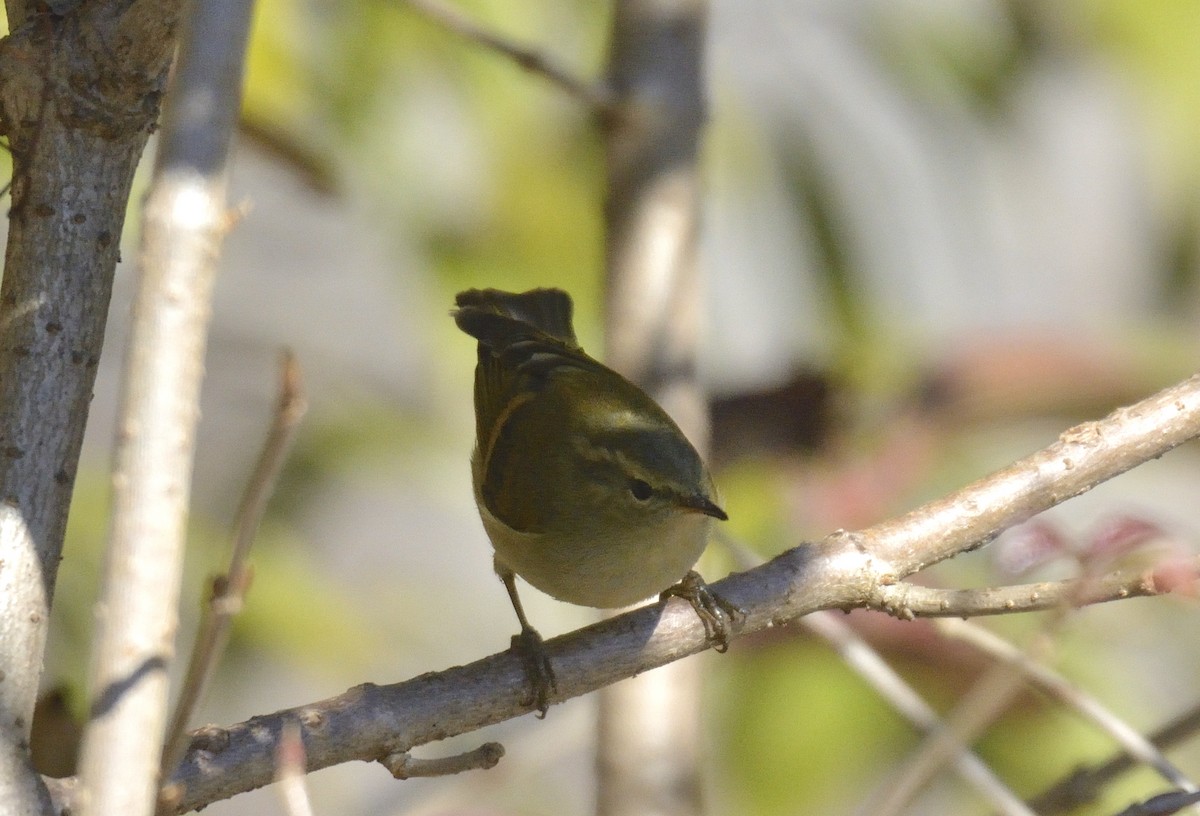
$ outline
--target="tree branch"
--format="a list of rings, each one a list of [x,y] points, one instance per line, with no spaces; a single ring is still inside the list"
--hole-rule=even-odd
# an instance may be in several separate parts
[[[949,619],[938,621],[938,629],[943,635],[967,643],[997,660],[1009,663],[1021,673],[1031,686],[1085,719],[1106,733],[1131,756],[1154,770],[1168,782],[1184,791],[1195,791],[1197,787],[1177,768],[1145,737],[1102,705],[1100,701],[1073,684],[1047,666],[1035,660],[1008,642],[985,629],[961,620]]]
[[[849,626],[831,613],[823,611],[804,617],[800,623],[835,648],[844,661],[898,712],[924,734],[933,734],[945,727],[932,707]],[[954,756],[953,765],[960,778],[977,789],[1002,816],[1037,816],[1035,812],[998,779],[988,765],[973,752],[965,748]]]
[[[145,206],[140,278],[132,318],[118,423],[110,534],[106,556],[100,615],[89,675],[90,713],[80,752],[81,814],[150,814],[154,810],[167,702],[167,667],[173,651],[199,397],[213,280],[226,227],[226,159],[240,104],[241,78],[251,10],[250,0],[215,0],[193,5],[161,139],[155,173]]]
[[[1062,433],[1056,443],[939,501],[932,502],[899,518],[878,525],[861,534],[871,541],[871,551],[885,575],[897,580],[942,560],[984,544],[1002,530],[1081,493],[1196,436],[1196,417],[1200,378],[1195,376],[1142,402],[1118,410],[1103,420],[1081,424]],[[979,537],[979,530],[991,531],[987,536]]]
[[[1120,751],[1109,759],[1096,765],[1078,768],[1067,777],[1030,800],[1030,804],[1036,812],[1045,816],[1069,812],[1094,801],[1103,787],[1119,776],[1135,767],[1138,763],[1128,752]],[[1164,751],[1191,737],[1200,730],[1200,706],[1195,706],[1149,735],[1149,740],[1159,751]]]
[[[1067,432],[1056,444],[958,492],[905,515],[906,523],[890,522],[855,533],[839,531],[818,544],[803,544],[754,569],[732,575],[712,587],[747,612],[738,633],[742,635],[787,623],[818,609],[866,607],[879,587],[945,556],[945,537],[954,537],[961,551],[970,550],[1027,517],[1030,507],[1046,508],[1134,465],[1123,446],[1135,448],[1145,462],[1200,434],[1200,377],[1194,377],[1104,419]],[[428,742],[464,733],[528,713],[526,677],[519,658],[503,652],[473,663],[388,686],[363,685],[328,700],[259,717],[233,727],[205,729],[196,736],[171,784],[179,787],[178,813],[269,783],[274,775],[273,747],[285,722],[297,722],[303,730],[309,771],[352,760],[374,761]],[[558,681],[557,703],[709,648],[703,626],[686,602],[677,599],[644,607],[546,642]],[[1060,462],[1069,453],[1077,463],[1051,485],[1035,476],[1047,460]],[[997,487],[1020,483],[1039,496],[1018,496]],[[948,524],[944,530],[930,524],[931,516]],[[1002,503],[993,509],[982,501],[989,497]],[[892,554],[886,561],[875,556],[880,550]],[[1081,433],[1092,441],[1081,446]]]
[[[17,814],[39,810],[31,800],[26,745],[39,682],[48,621],[76,469],[99,359],[131,181],[153,122],[173,49],[179,4],[165,0],[87,2],[65,14],[67,5],[48,4],[58,12],[30,15],[32,3],[8,0],[10,34],[0,41],[0,133],[6,135],[13,159],[8,239],[0,298],[0,563],[0,641],[6,645],[0,657],[0,721],[0,796]]]
[[[610,95],[604,86],[582,80],[549,56],[531,47],[516,43],[484,27],[453,7],[436,0],[402,0],[406,5],[435,24],[458,36],[494,51],[511,60],[523,69],[539,75],[556,85],[597,112],[603,113],[610,103]]]
[[[284,357],[279,398],[272,424],[244,493],[234,521],[229,565],[225,574],[212,580],[212,591],[204,607],[184,678],[165,741],[161,775],[167,779],[186,747],[186,727],[226,646],[233,618],[241,610],[251,579],[248,556],[301,419],[307,408],[302,385],[299,365],[289,351]]]
[[[487,742],[470,751],[446,757],[430,758],[416,758],[405,752],[394,754],[379,760],[396,779],[403,779],[451,775],[474,769],[488,769],[494,767],[504,755],[504,749],[499,743]]]
[[[928,587],[905,582],[878,586],[868,606],[905,620],[921,617],[942,618],[963,618],[1048,610],[1066,607],[1079,607],[1129,598],[1158,596],[1178,589],[1178,576],[1173,574],[1169,582],[1159,582],[1153,569],[1115,571],[1098,578],[1085,577],[1060,581],[977,589],[947,589]],[[1200,557],[1189,561],[1190,580],[1194,582],[1200,571]]]

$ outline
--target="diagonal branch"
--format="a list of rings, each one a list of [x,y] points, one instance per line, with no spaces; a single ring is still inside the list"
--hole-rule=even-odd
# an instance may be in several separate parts
[[[1157,749],[1148,739],[1105,707],[1101,702],[1042,663],[1035,660],[1010,643],[980,626],[960,620],[948,619],[938,621],[938,629],[945,636],[963,641],[997,659],[1008,663],[1020,671],[1030,685],[1097,726],[1123,747],[1127,754],[1156,771],[1167,781],[1176,787],[1186,791],[1196,791],[1196,786]]]
[[[740,635],[787,623],[818,609],[865,607],[880,587],[946,556],[946,538],[958,541],[958,551],[971,550],[1037,509],[1045,509],[1131,467],[1136,456],[1150,460],[1200,434],[1200,377],[1194,377],[1126,409],[1068,432],[1056,444],[950,496],[893,521],[856,533],[839,531],[818,544],[803,544],[760,567],[736,574],[712,585],[722,596],[746,610]],[[207,728],[195,737],[172,782],[180,792],[179,813],[270,783],[275,771],[273,748],[285,723],[299,723],[303,731],[309,771],[352,760],[376,761],[423,744],[527,714],[525,675],[519,658],[503,652],[472,663],[388,686],[360,685],[335,698],[262,716],[229,728]],[[708,648],[703,626],[686,603],[676,600],[647,606],[546,642],[559,681],[555,702],[587,693]],[[1071,457],[1074,467],[1057,470],[1052,484],[1041,473],[1047,462],[1060,462]],[[1014,493],[1014,484],[1023,484],[1030,495]],[[932,525],[930,517],[940,520],[946,527]]]
[[[975,589],[948,589],[929,587],[903,582],[877,587],[868,606],[905,620],[919,617],[942,618],[962,618],[1050,610],[1066,607],[1079,607],[1135,597],[1150,597],[1169,593],[1179,588],[1179,576],[1173,572],[1168,581],[1159,581],[1154,569],[1117,570],[1098,578],[1087,577],[1029,584]],[[1188,576],[1193,583],[1200,572],[1200,557],[1188,562]]]
[[[1081,493],[1196,436],[1196,416],[1200,377],[1194,376],[1139,403],[1117,410],[1102,420],[1080,424],[1062,433],[1055,443],[940,500],[929,503],[897,519],[880,524],[860,534],[871,542],[871,551],[880,562],[892,565],[885,571],[897,580],[935,563],[984,544],[1001,531]]]
[[[830,612],[820,612],[803,618],[801,624],[834,647],[845,662],[897,711],[919,730],[928,735],[945,728],[936,711],[847,624]],[[995,776],[993,772],[977,754],[965,747],[952,760],[954,768],[960,777],[987,798],[1002,816],[1035,816],[1036,812],[1030,808]]]
[[[479,24],[457,9],[438,0],[404,0],[405,3],[427,19],[458,36],[492,50],[511,60],[523,69],[542,76],[597,112],[602,114],[611,104],[610,94],[603,85],[581,79],[551,57],[531,47],[517,43]]]
[[[921,732],[931,734],[945,727],[938,714],[887,662],[873,647],[837,614],[830,611],[821,611],[801,618],[799,624],[823,640],[835,650],[848,667],[874,689],[876,693]],[[990,802],[1000,816],[1032,816],[1035,812],[998,778],[978,755],[965,748],[953,758],[954,769],[962,780],[973,787]],[[760,565],[763,559],[739,541],[723,536],[720,541],[733,553],[735,564],[744,569]]]
[[[1044,816],[1065,813],[1095,801],[1104,786],[1137,765],[1137,760],[1127,752],[1121,751],[1098,765],[1078,768],[1064,779],[1030,800],[1031,807]],[[1160,751],[1164,751],[1195,735],[1200,729],[1200,705],[1196,705],[1148,736],[1150,743]]]
[[[244,493],[236,515],[232,533],[230,563],[225,573],[212,580],[211,594],[204,606],[175,709],[166,733],[161,774],[167,776],[177,763],[186,745],[185,729],[208,684],[214,669],[227,644],[233,619],[242,608],[252,575],[248,557],[300,421],[307,409],[299,365],[291,353],[286,351],[283,359],[279,400],[272,424]]]

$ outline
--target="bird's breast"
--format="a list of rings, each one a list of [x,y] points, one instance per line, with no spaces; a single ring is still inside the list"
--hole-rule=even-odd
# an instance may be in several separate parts
[[[537,588],[560,600],[580,605],[602,608],[622,607],[655,595],[677,582],[692,568],[705,548],[712,519],[699,513],[671,512],[652,522],[620,530],[598,528],[582,519],[568,529],[551,533],[524,533],[511,529],[480,505],[481,516],[499,561]]]

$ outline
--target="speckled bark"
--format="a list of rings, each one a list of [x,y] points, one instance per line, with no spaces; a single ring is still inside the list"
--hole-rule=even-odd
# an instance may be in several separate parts
[[[113,277],[133,174],[155,120],[173,45],[178,6],[160,2],[88,2],[60,16],[46,11],[26,16],[24,3],[8,3],[13,32],[0,42],[0,127],[13,153],[10,221],[0,302],[0,725],[6,750],[0,756],[0,800],[26,789],[23,750],[39,679],[46,627],[76,467],[104,333]]]

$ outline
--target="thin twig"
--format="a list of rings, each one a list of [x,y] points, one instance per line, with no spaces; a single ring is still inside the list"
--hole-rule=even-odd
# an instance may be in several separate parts
[[[906,582],[880,586],[870,606],[904,620],[918,617],[941,618],[962,618],[1058,609],[1065,603],[1079,607],[1135,597],[1148,597],[1169,593],[1180,588],[1176,577],[1165,583],[1158,582],[1153,569],[1115,571],[1099,578],[1079,578],[1060,581],[977,589],[946,589],[922,586]],[[1200,571],[1200,557],[1189,562],[1193,580]]]
[[[1007,707],[1022,687],[1022,674],[1012,664],[1002,663],[994,666],[963,696],[944,722],[944,727],[928,736],[895,778],[878,787],[859,812],[871,816],[897,816],[949,759],[963,752]],[[1031,641],[1029,652],[1039,655],[1050,648],[1050,639],[1045,631]]]
[[[998,660],[1016,667],[1033,687],[1080,715],[1111,736],[1128,755],[1152,768],[1166,780],[1181,790],[1194,791],[1199,789],[1155,747],[1152,742],[1106,708],[1096,699],[1044,664],[1037,662],[1007,641],[980,626],[956,619],[937,620],[935,624],[943,635],[966,643]]]
[[[226,646],[233,618],[240,612],[251,580],[248,556],[298,427],[307,405],[304,395],[300,368],[291,352],[285,352],[282,364],[279,399],[272,423],[236,514],[232,532],[230,562],[225,574],[213,579],[211,595],[205,605],[165,744],[162,763],[162,778],[167,780],[186,748],[186,728]]]
[[[903,619],[918,617],[949,618],[935,621],[944,635],[962,640],[998,659],[1015,663],[1035,687],[1090,720],[1126,749],[1112,761],[1129,768],[1135,760],[1153,767],[1168,781],[1185,791],[1195,790],[1194,785],[1163,756],[1153,743],[1103,707],[1097,700],[1045,666],[1032,661],[1011,644],[980,627],[957,618],[1063,608],[1064,604],[1076,607],[1126,598],[1160,594],[1151,571],[1115,571],[1099,579],[1085,578],[1025,585],[973,590],[945,590],[906,583],[880,587],[877,608]],[[929,734],[942,726],[933,710],[851,628],[828,613],[817,613],[804,618],[800,623],[835,647],[846,663],[917,727]],[[1021,802],[1017,810],[1006,799],[1012,795],[966,747],[954,760],[960,775],[980,789],[1002,813],[1042,813],[1040,804],[1032,810]],[[762,561],[736,542],[724,539],[743,568]],[[1200,708],[1183,722],[1200,730]]]
[[[821,611],[802,618],[800,624],[832,647],[851,670],[855,672],[898,712],[920,731],[927,734],[933,733],[944,727],[935,710],[886,661],[871,645],[833,612]],[[954,757],[954,767],[965,782],[975,788],[1004,816],[1033,816],[1036,812],[1025,804],[1011,789],[998,779],[984,761],[967,748]],[[727,535],[719,534],[718,539],[731,553],[739,569],[747,569],[763,564],[763,559],[741,542]]]
[[[875,689],[878,694],[920,731],[930,735],[944,728],[934,709],[863,639],[833,613],[825,611],[802,618],[801,624],[835,648],[846,664]],[[996,776],[982,759],[965,747],[953,757],[953,765],[961,778],[974,787],[1004,816],[1033,816],[1036,812],[1028,806],[1001,781]]]
[[[505,751],[501,744],[494,742],[487,742],[470,751],[451,756],[425,759],[414,757],[407,752],[399,752],[388,755],[379,761],[397,779],[454,775],[470,770],[488,769],[494,767],[504,755]]]
[[[949,758],[973,743],[1007,709],[1023,686],[1021,662],[1038,663],[1053,647],[1053,635],[1060,630],[1075,605],[1068,600],[1055,608],[1055,612],[1022,651],[1014,649],[1009,654],[1010,659],[997,662],[963,696],[946,719],[946,726],[940,731],[927,737],[919,748],[905,763],[895,779],[876,789],[860,812],[873,816],[894,816],[902,811],[905,807],[936,774]]]
[[[938,620],[939,629],[968,637],[973,635],[977,646],[1001,659],[964,697],[947,720],[948,729],[925,741],[921,748],[907,763],[895,783],[879,789],[866,805],[863,812],[885,816],[897,814],[957,749],[970,744],[998,717],[1019,691],[1025,679],[1033,681],[1036,686],[1094,722],[1178,787],[1190,792],[1196,787],[1133,729],[1105,710],[1096,702],[1045,667],[1043,658],[1052,648],[1052,634],[1058,631],[1096,582],[1095,575],[1086,575],[1065,584],[1079,595],[1063,593],[1053,615],[1025,649],[1019,649],[976,626],[952,619]]]
[[[1134,768],[1138,763],[1128,752],[1120,751],[1105,761],[1094,765],[1078,768],[1062,780],[1030,800],[1030,806],[1043,816],[1065,813],[1095,801],[1100,790],[1121,775]],[[1200,705],[1195,705],[1191,709],[1176,717],[1159,729],[1149,735],[1149,741],[1160,751],[1166,750],[1192,737],[1200,731]]]
[[[1134,804],[1117,814],[1115,816],[1169,816],[1179,812],[1184,808],[1200,803],[1200,792],[1171,791],[1153,797],[1143,802]]]
[[[598,113],[603,114],[611,104],[611,95],[603,85],[582,80],[549,56],[531,47],[516,43],[482,26],[457,9],[436,0],[404,0],[402,1],[430,21],[460,37],[490,49],[510,59],[523,69],[540,75],[587,105]]]

